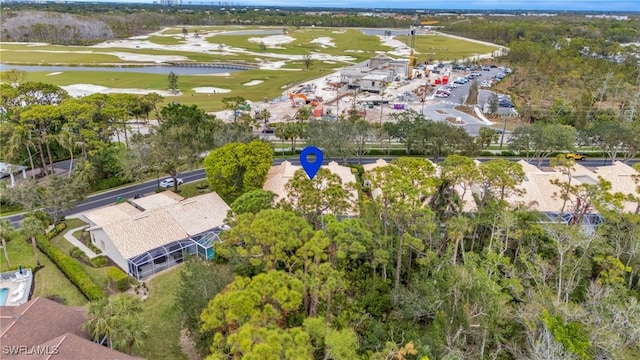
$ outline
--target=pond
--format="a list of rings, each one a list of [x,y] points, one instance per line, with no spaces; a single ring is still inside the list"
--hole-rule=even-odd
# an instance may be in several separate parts
[[[0,71],[7,71],[13,69],[30,72],[59,72],[82,71],[115,72],[149,73],[152,74],[163,74],[167,75],[172,71],[177,75],[196,75],[215,74],[236,72],[241,70],[228,68],[200,67],[163,66],[159,65],[129,67],[121,67],[117,66],[111,67],[94,67],[72,66],[44,66],[8,65],[0,63]]]

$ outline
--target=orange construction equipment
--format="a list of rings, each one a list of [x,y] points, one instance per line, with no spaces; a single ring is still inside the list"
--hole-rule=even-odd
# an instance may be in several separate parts
[[[308,101],[307,96],[303,94],[299,93],[290,93],[289,96],[290,99],[295,102],[295,98],[302,98],[305,102],[306,104]]]
[[[313,109],[313,116],[318,118],[323,116],[323,107],[319,105]]]

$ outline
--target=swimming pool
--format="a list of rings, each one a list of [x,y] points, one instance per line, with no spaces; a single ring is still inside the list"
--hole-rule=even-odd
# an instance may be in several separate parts
[[[7,297],[8,297],[9,289],[7,288],[3,288],[1,289],[0,290],[0,306],[1,306],[5,305]]]

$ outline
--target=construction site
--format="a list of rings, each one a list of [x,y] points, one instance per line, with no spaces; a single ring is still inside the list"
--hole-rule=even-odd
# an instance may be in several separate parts
[[[323,77],[306,82],[285,90],[280,97],[273,99],[265,99],[263,103],[251,103],[251,109],[257,114],[266,109],[270,114],[269,123],[312,120],[334,120],[340,116],[347,116],[352,111],[357,111],[359,116],[370,122],[382,124],[392,119],[392,115],[409,108],[413,105],[422,106],[439,102],[438,96],[434,96],[441,86],[449,84],[454,77],[467,75],[465,71],[455,70],[451,64],[440,63],[434,64],[421,63],[417,64],[414,54],[416,32],[411,28],[408,58],[394,59],[382,52],[370,59],[347,67]],[[215,114],[222,119],[229,119],[233,116],[228,112],[222,111]],[[263,127],[269,127],[268,123],[264,122]]]

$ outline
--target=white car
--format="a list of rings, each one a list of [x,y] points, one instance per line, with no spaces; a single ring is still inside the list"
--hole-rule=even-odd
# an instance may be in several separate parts
[[[169,178],[162,180],[159,185],[162,188],[170,188],[174,187],[174,182],[173,178]],[[183,179],[179,178],[176,178],[176,181],[178,185],[182,185],[183,183]]]

